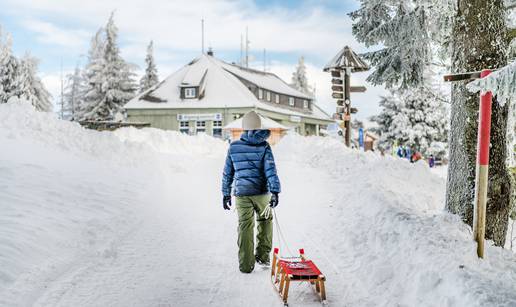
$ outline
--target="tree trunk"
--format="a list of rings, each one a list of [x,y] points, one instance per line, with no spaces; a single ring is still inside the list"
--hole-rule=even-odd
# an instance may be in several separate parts
[[[476,71],[488,68],[499,68],[507,64],[507,27],[505,21],[505,8],[502,0],[458,0],[458,10],[454,25],[452,37],[452,71],[457,72]],[[468,92],[465,86],[467,81],[453,84],[452,95],[451,122],[450,137],[450,160],[447,185],[446,208],[453,213],[461,216],[465,223],[472,225],[473,218],[478,116],[479,106],[479,95]],[[506,142],[507,134],[508,104],[502,106],[496,102],[493,103],[489,172],[489,186],[487,206],[486,229],[486,238],[491,239],[499,246],[504,246],[507,229],[510,204],[510,179],[506,163],[507,153]]]

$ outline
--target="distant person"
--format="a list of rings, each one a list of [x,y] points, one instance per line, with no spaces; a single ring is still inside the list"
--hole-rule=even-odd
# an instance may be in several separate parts
[[[401,145],[400,144],[397,150],[397,153],[396,153],[399,158],[404,158],[405,156],[405,150],[403,146]]]
[[[271,131],[262,128],[261,118],[256,112],[252,111],[244,115],[242,122],[243,132],[240,139],[231,143],[227,156],[224,168],[222,182],[223,206],[224,210],[230,210],[232,186],[234,181],[234,191],[239,220],[238,226],[239,268],[242,273],[252,273],[256,262],[262,265],[269,265],[272,246],[273,225],[271,208],[275,208],[279,202],[280,185],[271,148],[266,140],[270,135]],[[254,250],[254,226],[255,212],[258,225],[256,239],[257,243],[256,250]]]
[[[412,155],[411,148],[407,146],[406,148],[405,146],[405,156],[410,162],[411,160]]]
[[[430,155],[429,160],[428,158],[429,167],[432,168],[435,166],[435,160],[434,155]]]
[[[415,151],[412,155],[410,160],[413,164],[414,163],[422,159],[422,156],[420,152],[419,151]]]

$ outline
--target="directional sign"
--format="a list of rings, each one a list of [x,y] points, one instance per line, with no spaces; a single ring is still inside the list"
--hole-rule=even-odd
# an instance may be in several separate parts
[[[350,92],[364,92],[366,91],[366,87],[364,86],[350,86]]]
[[[332,95],[332,98],[339,99],[343,99],[344,97],[345,96],[341,93],[335,93],[335,91]]]
[[[342,114],[336,113],[334,113],[332,117],[334,120],[342,120]]]
[[[350,109],[350,113],[353,114],[357,113],[358,111],[358,109],[354,107],[351,107]]]
[[[344,92],[344,90],[343,86],[334,85],[331,87],[332,91],[338,92],[342,92],[340,93]]]
[[[340,85],[343,84],[343,80],[340,78],[332,78],[331,83],[336,85]]]
[[[331,76],[334,77],[341,78],[341,72],[337,70],[332,70],[331,72]]]
[[[337,106],[336,109],[336,113],[343,114],[341,113],[346,113],[346,107],[342,106]]]
[[[340,106],[344,105],[344,100],[337,100],[337,105]]]

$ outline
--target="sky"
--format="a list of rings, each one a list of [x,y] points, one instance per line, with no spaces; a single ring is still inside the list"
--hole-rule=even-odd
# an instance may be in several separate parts
[[[76,65],[84,65],[91,38],[97,30],[106,23],[112,11],[115,15],[115,22],[119,29],[119,43],[123,58],[137,66],[139,76],[143,72],[146,47],[150,40],[154,40],[154,54],[161,80],[176,71],[201,53],[201,18],[205,23],[205,46],[213,49],[215,56],[228,62],[239,62],[241,37],[248,30],[250,45],[250,66],[262,70],[264,66],[263,54],[266,49],[266,69],[289,83],[300,56],[305,58],[308,81],[316,90],[317,103],[330,114],[335,111],[335,100],[331,98],[330,75],[321,69],[346,44],[358,53],[367,51],[366,47],[356,41],[351,32],[351,20],[346,14],[358,8],[358,2],[354,0],[306,0],[302,1],[284,0],[213,0],[209,1],[153,0],[0,0],[0,27],[13,36],[13,52],[20,57],[27,52],[40,59],[40,75],[56,101],[59,97],[61,74],[71,73]],[[352,74],[352,85],[365,85],[368,91],[351,95],[352,104],[359,109],[356,118],[363,120],[379,112],[378,101],[386,92],[383,87],[375,87],[365,81],[370,72]]]

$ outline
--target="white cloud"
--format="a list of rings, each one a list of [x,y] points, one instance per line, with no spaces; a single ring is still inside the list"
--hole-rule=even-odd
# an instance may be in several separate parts
[[[92,35],[86,31],[82,30],[78,30],[68,29],[61,28],[52,23],[35,19],[25,19],[22,23],[27,29],[38,34],[38,40],[43,43],[68,47],[76,48],[84,45],[84,42]]]
[[[123,57],[142,66],[147,44],[152,39],[155,44],[155,56],[158,63],[159,74],[163,77],[173,72],[200,53],[201,42],[200,19],[205,18],[205,28],[206,46],[212,46],[217,54],[231,52],[235,54],[239,53],[241,35],[248,26],[251,51],[261,52],[265,47],[269,54],[279,54],[283,62],[273,61],[272,70],[288,82],[298,56],[305,55],[308,76],[311,83],[316,84],[318,102],[328,113],[333,113],[336,101],[331,98],[329,74],[322,72],[322,65],[345,45],[349,45],[357,52],[365,51],[365,47],[357,43],[351,33],[351,21],[344,11],[333,11],[323,6],[322,2],[305,2],[297,7],[288,9],[275,6],[268,8],[258,8],[252,1],[216,0],[191,1],[187,0],[109,0],[37,0],[4,0],[3,6],[9,7],[10,11],[26,21],[21,24],[39,36],[39,40],[47,43],[76,48],[80,45],[83,53],[87,51],[89,40],[97,28],[105,24],[111,11],[115,10],[115,21],[120,30],[119,35]],[[353,84],[366,85],[369,90],[365,93],[352,95],[353,102],[359,109],[358,118],[365,118],[377,112],[379,96],[385,92],[381,87],[373,87],[363,82],[368,73],[362,73],[353,77]],[[51,20],[51,23],[40,20]]]
[[[121,31],[121,40],[133,44],[147,44],[150,39],[155,39],[157,47],[190,50],[200,49],[200,19],[205,18],[206,45],[211,44],[216,50],[239,49],[240,36],[248,25],[250,36],[251,48],[255,50],[267,49],[271,51],[286,52],[315,53],[324,58],[329,57],[345,43],[357,48],[361,48],[351,35],[350,19],[342,12],[334,13],[320,6],[309,7],[303,6],[301,10],[277,8],[266,9],[258,8],[250,1],[237,2],[229,0],[209,1],[172,1],[166,0],[98,1],[69,0],[65,1],[45,0],[34,1],[28,0],[6,0],[13,11],[30,19],[24,24],[28,29],[40,34],[42,39],[61,44],[76,44],[78,38],[84,36],[84,30],[74,30],[64,26],[58,28],[57,23],[37,22],[34,16],[48,18],[68,24],[71,19],[83,29],[89,29],[89,37],[94,30],[105,23],[111,11],[116,10],[116,22]]]

